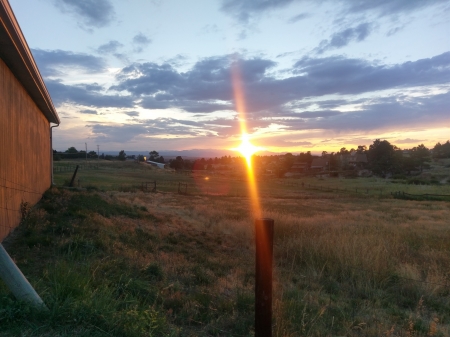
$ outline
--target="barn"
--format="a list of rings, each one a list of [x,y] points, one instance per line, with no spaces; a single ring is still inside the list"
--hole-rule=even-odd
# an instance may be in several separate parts
[[[60,121],[44,82],[12,10],[7,0],[0,0],[0,242],[8,235],[11,230],[19,224],[21,216],[21,204],[33,205],[41,198],[43,193],[51,186],[52,178],[52,162],[51,123],[59,125]]]

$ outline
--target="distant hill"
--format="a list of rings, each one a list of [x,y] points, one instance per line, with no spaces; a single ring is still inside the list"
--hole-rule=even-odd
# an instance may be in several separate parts
[[[155,150],[166,159],[175,158],[173,157],[180,156],[188,159],[205,158],[210,158],[226,156],[236,157],[240,154],[236,151],[217,149],[193,149],[189,150],[182,150],[178,151],[172,150]],[[152,150],[142,151],[132,151],[124,150],[127,155],[147,155]],[[102,153],[112,155],[118,155],[119,151],[99,151]],[[269,151],[265,151],[258,154],[267,155],[278,154]]]

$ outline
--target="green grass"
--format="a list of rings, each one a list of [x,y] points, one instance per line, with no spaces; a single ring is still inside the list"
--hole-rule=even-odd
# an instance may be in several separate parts
[[[46,193],[40,203],[31,210],[17,230],[3,244],[48,306],[49,312],[38,312],[14,299],[0,281],[0,336],[253,336],[254,249],[252,223],[254,218],[246,192],[246,182],[239,177],[193,176],[169,173],[132,163],[107,163],[102,168],[79,171],[81,181],[92,179],[86,189],[53,188]],[[381,186],[399,186],[387,180],[370,179],[303,178],[259,181],[263,216],[275,219],[274,276],[274,336],[448,336],[450,332],[450,224],[450,203],[441,201],[421,201],[394,199],[387,193],[382,197],[371,193]],[[152,193],[123,188],[149,179],[168,182],[165,190]],[[197,191],[186,196],[175,193],[180,180],[195,184]],[[326,184],[342,188],[369,188],[369,194],[326,190]],[[204,183],[230,191],[240,188],[239,193],[214,193],[205,189]],[[63,184],[65,172],[55,175],[57,183]],[[301,181],[315,183],[316,187],[301,186]],[[422,186],[403,185],[418,192]]]
[[[195,195],[246,196],[248,192],[245,176],[237,172],[217,172],[199,171],[189,174],[180,174],[173,171],[158,169],[143,163],[127,162],[93,161],[94,166],[97,162],[98,168],[79,169],[74,185],[78,186],[106,191],[116,191],[133,192],[141,190],[142,183],[156,181],[158,191],[169,192],[178,192],[179,183],[187,184],[187,194]],[[417,177],[401,179],[384,179],[375,177],[350,179],[342,178],[324,178],[308,177],[285,179],[262,177],[258,179],[259,192],[261,196],[285,198],[306,197],[311,190],[315,195],[319,191],[326,193],[334,193],[342,195],[358,194],[362,197],[390,197],[391,193],[399,191],[414,194],[445,194],[450,195],[450,180],[446,180],[450,175],[450,170],[445,161],[440,161],[433,164],[433,170],[424,171],[421,177]],[[54,180],[57,185],[68,184],[74,172],[60,172],[56,171]],[[64,161],[57,163],[54,167],[81,164],[84,162],[73,161]],[[154,186],[149,184],[149,190]]]

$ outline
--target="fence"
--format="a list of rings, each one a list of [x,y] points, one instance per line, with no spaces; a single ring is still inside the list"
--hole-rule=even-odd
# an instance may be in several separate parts
[[[42,193],[34,190],[30,188],[14,182],[5,178],[0,178],[0,242],[10,233],[12,229],[16,227],[20,220],[26,213],[29,209],[29,205],[39,200]]]
[[[53,167],[53,171],[54,173],[61,172],[69,172],[69,171],[73,172],[76,168],[78,166],[79,169],[99,169],[99,165],[97,164],[78,164],[80,165],[56,165]]]
[[[414,194],[406,193],[403,191],[397,191],[391,193],[394,198],[408,200],[412,200],[421,201],[425,200],[432,201],[450,201],[450,195],[438,194]]]

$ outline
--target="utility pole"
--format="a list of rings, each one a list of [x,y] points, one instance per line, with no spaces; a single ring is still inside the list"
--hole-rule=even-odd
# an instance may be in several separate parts
[[[99,162],[99,145],[97,145],[98,158],[97,158]]]
[[[85,148],[86,154],[85,152],[86,156],[86,163],[87,161],[87,143],[85,143]]]

